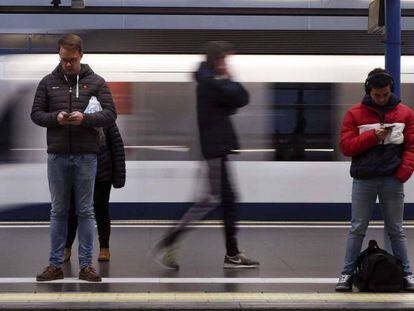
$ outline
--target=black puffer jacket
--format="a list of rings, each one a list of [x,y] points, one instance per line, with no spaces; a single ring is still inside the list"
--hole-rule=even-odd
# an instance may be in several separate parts
[[[201,147],[203,156],[207,159],[218,157],[231,153],[235,149],[239,149],[238,139],[229,116],[236,113],[237,109],[248,104],[249,97],[247,92],[240,83],[235,82],[229,79],[219,79],[215,78],[213,70],[210,69],[204,61],[195,74],[196,81],[198,82],[197,89],[197,114]]]
[[[110,91],[104,79],[98,75],[94,73],[88,65],[82,63],[78,84],[75,79],[68,79],[69,81],[74,80],[72,86],[66,79],[60,65],[50,74],[43,78],[39,84],[35,96],[31,114],[32,121],[40,126],[47,127],[47,137],[48,153],[58,153],[62,154],[71,153],[98,153],[99,147],[99,134],[95,127],[104,127],[113,123],[116,118],[116,111]],[[57,120],[57,115],[62,111],[70,112],[77,111],[83,112],[87,106],[92,95],[96,96],[101,104],[103,111],[85,115],[82,125],[60,125]],[[79,90],[79,97],[76,97],[77,89]]]
[[[125,154],[123,141],[118,128],[116,124],[114,123],[103,129],[103,143],[101,143],[100,149],[97,158],[98,162],[96,180],[97,182],[106,181],[111,181],[114,188],[122,188],[125,184],[126,175],[125,162]]]

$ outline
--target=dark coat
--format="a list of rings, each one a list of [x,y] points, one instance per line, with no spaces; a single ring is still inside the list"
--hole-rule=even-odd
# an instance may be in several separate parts
[[[95,128],[108,126],[116,120],[116,111],[110,91],[104,79],[98,75],[94,73],[88,65],[82,64],[80,73],[78,86],[79,92],[79,98],[76,98],[76,78],[72,85],[67,81],[61,67],[57,66],[53,72],[42,79],[39,84],[36,92],[32,109],[31,116],[34,123],[47,128],[47,152],[64,154],[73,153],[98,153],[99,147],[99,133]],[[81,125],[67,125],[63,126],[58,123],[57,116],[61,111],[71,112],[78,111],[83,112],[87,106],[92,95],[96,96],[102,107],[102,111],[86,115]]]
[[[97,182],[106,181],[111,181],[114,188],[121,188],[125,185],[126,173],[124,144],[116,123],[114,123],[103,129],[103,143],[101,143],[100,149],[97,157],[98,163],[96,180]]]
[[[240,83],[235,82],[230,79],[219,79],[214,76],[214,72],[203,61],[195,75],[198,84],[196,89],[197,97],[197,116],[202,154],[206,159],[218,157],[234,152],[232,150],[239,149],[238,139],[229,116],[236,113],[238,108],[242,107],[248,104],[249,97],[247,92]]]

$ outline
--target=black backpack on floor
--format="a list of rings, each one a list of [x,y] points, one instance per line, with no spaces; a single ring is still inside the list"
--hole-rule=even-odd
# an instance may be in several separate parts
[[[370,240],[368,248],[361,253],[358,258],[357,261],[353,284],[361,291],[384,292],[397,292],[403,289],[403,270],[401,262],[384,250],[380,248],[375,240]]]

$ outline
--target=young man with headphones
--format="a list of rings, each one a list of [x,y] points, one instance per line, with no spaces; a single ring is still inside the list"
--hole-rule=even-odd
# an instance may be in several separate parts
[[[404,289],[414,291],[414,279],[410,271],[407,248],[407,241],[403,230],[404,192],[403,183],[409,179],[414,169],[414,111],[409,107],[401,103],[400,99],[393,94],[394,81],[391,75],[380,67],[370,72],[365,82],[365,95],[362,102],[350,108],[345,115],[340,134],[340,148],[343,154],[352,158],[350,173],[353,178],[352,195],[352,213],[351,226],[348,237],[343,270],[336,286],[336,291],[351,291],[356,261],[360,253],[366,230],[378,197],[384,219],[385,228],[390,238],[394,256],[402,262],[404,274]]]

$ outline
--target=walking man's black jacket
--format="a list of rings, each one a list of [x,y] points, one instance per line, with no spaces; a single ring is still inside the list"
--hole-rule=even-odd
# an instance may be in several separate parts
[[[213,70],[208,67],[207,63],[203,62],[195,74],[197,85],[197,116],[202,154],[206,159],[218,157],[231,153],[232,150],[239,149],[238,139],[229,116],[236,113],[237,109],[248,104],[249,97],[247,92],[240,83],[235,82],[228,78],[223,78],[215,77]]]

